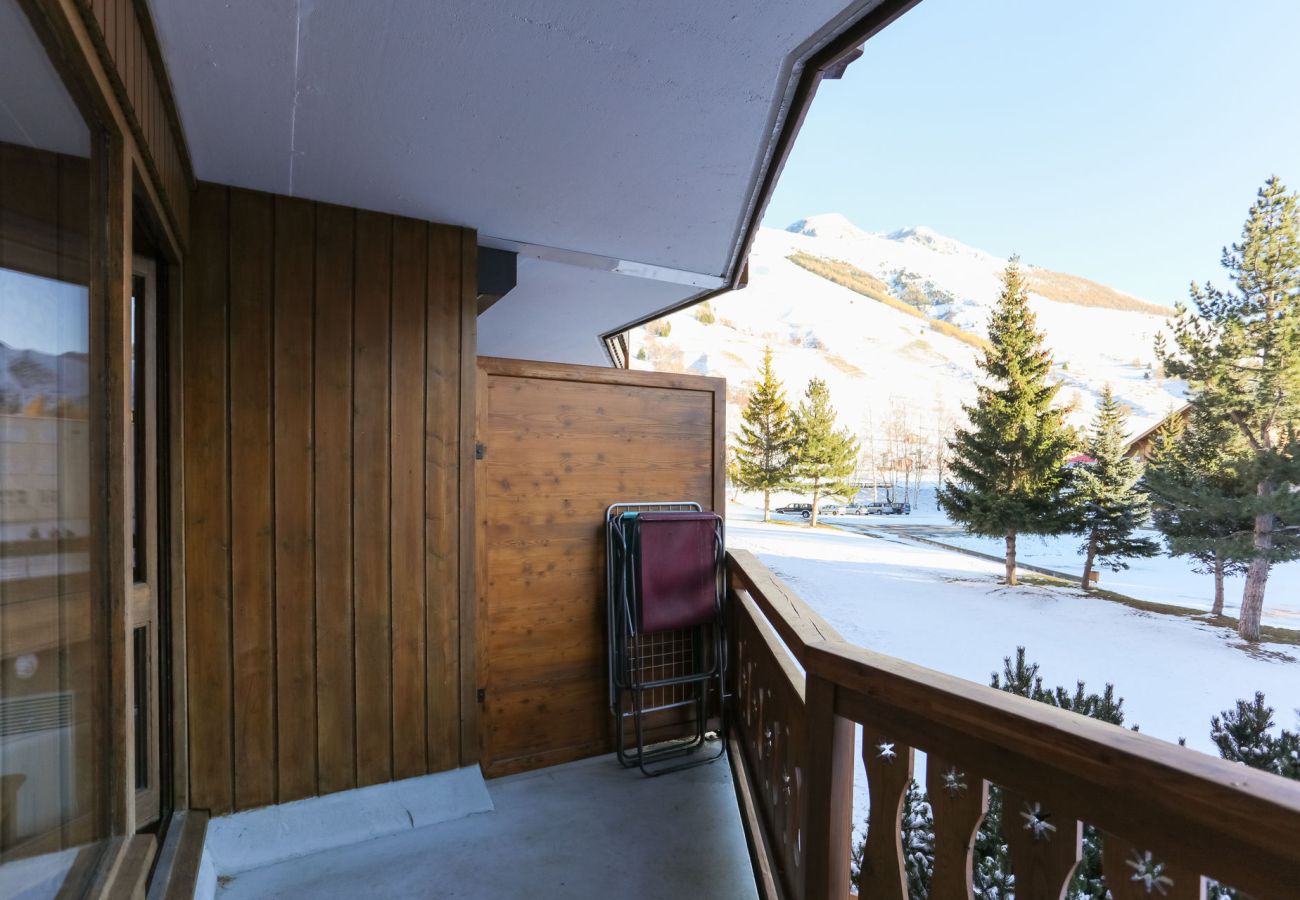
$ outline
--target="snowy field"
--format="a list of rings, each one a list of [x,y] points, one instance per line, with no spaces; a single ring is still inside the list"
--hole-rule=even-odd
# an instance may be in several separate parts
[[[751,550],[852,643],[984,684],[1018,645],[1026,646],[1028,659],[1039,662],[1045,685],[1073,686],[1079,678],[1098,693],[1109,681],[1124,700],[1125,725],[1138,724],[1142,732],[1173,742],[1186,737],[1188,746],[1215,755],[1210,738],[1210,717],[1262,689],[1282,726],[1294,727],[1300,717],[1300,647],[1268,643],[1249,653],[1230,631],[1189,618],[1154,614],[1084,595],[1076,589],[999,585],[1002,565],[892,536],[872,537],[827,529],[761,523],[761,511],[731,502],[727,522],[729,547]],[[858,772],[854,824],[860,826],[865,807],[865,778]]]
[[[1164,556],[1129,560],[1129,569],[1118,572],[1102,569],[1098,586],[1141,600],[1209,611],[1213,598],[1213,576],[1193,572],[1191,560]],[[1005,542],[999,538],[986,538],[968,534],[935,508],[933,488],[924,489],[919,507],[909,516],[831,517],[826,522],[867,529],[883,534],[901,530],[944,543],[999,556],[1005,553]],[[1300,562],[1277,565],[1269,576],[1262,624],[1300,630]],[[1019,562],[1048,568],[1079,577],[1084,559],[1078,552],[1083,539],[1077,536],[1043,537],[1020,535],[1017,544]],[[1237,617],[1245,576],[1225,578],[1225,614]],[[1160,542],[1159,533],[1150,532],[1150,536]]]

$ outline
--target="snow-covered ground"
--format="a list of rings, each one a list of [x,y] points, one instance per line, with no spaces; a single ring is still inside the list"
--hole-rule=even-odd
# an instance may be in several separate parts
[[[1072,686],[1081,679],[1098,692],[1109,682],[1123,699],[1126,724],[1138,724],[1143,732],[1173,742],[1185,737],[1189,747],[1212,754],[1210,717],[1263,690],[1280,723],[1293,728],[1300,717],[1300,647],[1268,643],[1249,653],[1230,631],[1191,618],[1148,613],[1069,589],[1026,586],[1008,589],[999,584],[1000,564],[909,541],[901,536],[872,537],[843,531],[761,523],[761,511],[731,502],[728,512],[728,546],[752,550],[850,641],[871,649],[984,684],[1018,645],[1026,646],[1028,659],[1039,662],[1045,684]],[[860,825],[866,806],[863,775],[858,773],[855,824]]]
[[[1116,572],[1101,570],[1099,586],[1141,600],[1209,611],[1213,597],[1213,576],[1194,572],[1191,560],[1163,555],[1152,558],[1129,560],[1129,569]],[[900,530],[944,543],[999,556],[1005,552],[1004,539],[973,536],[951,522],[935,505],[933,487],[922,490],[922,499],[911,515],[895,517],[831,517],[826,521],[886,534]],[[1300,630],[1300,561],[1276,566],[1270,575],[1262,621],[1264,625]],[[1042,537],[1022,535],[1017,540],[1018,561],[1071,574],[1082,573],[1083,559],[1079,552],[1082,541],[1078,536]],[[1239,612],[1244,576],[1225,578],[1225,614],[1235,617]],[[1149,536],[1160,542],[1160,534],[1152,532]]]

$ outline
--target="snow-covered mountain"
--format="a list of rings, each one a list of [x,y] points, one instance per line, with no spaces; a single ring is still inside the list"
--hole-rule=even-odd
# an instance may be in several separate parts
[[[827,381],[842,421],[865,436],[904,412],[912,430],[933,431],[944,418],[961,419],[960,404],[971,401],[979,374],[975,362],[1007,260],[919,226],[882,234],[864,231],[840,214],[826,214],[796,221],[787,230],[760,229],[751,253],[749,287],[712,300],[707,310],[697,307],[635,330],[630,336],[634,367],[695,372],[726,377],[729,383],[729,424],[732,430],[765,346],[773,346],[776,368],[794,402],[814,375]],[[1180,402],[1182,384],[1161,378],[1153,350],[1155,335],[1168,328],[1170,311],[1081,277],[1021,264],[1031,287],[1031,303],[1054,357],[1062,402],[1072,407],[1071,420],[1081,425],[1089,421],[1102,387],[1108,382],[1129,409],[1134,433],[1158,421]]]
[[[14,348],[0,341],[0,413],[17,413],[37,402],[51,411],[61,403],[70,403],[84,407],[87,402],[89,388],[87,359],[84,354],[70,352],[56,355],[30,349]]]

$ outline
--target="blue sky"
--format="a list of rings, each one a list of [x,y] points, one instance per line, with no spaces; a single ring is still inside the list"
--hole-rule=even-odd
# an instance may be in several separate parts
[[[0,267],[0,339],[12,348],[34,350],[45,353],[88,352],[88,289],[84,286],[38,277]]]
[[[823,82],[763,221],[776,228],[808,215],[838,211],[871,232],[920,224],[1000,256],[1016,252],[1027,262],[1087,277],[1168,305],[1186,296],[1188,281],[1225,280],[1219,263],[1221,248],[1236,239],[1256,190],[1270,174],[1278,174],[1292,191],[1300,187],[1300,73],[1295,47],[1300,38],[1300,3],[1295,0],[1075,2],[1056,0],[925,0],[874,39],[840,82]]]

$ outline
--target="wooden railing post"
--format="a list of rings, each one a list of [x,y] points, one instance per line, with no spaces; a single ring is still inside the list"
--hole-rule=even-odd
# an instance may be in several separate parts
[[[835,714],[835,684],[810,674],[806,682],[805,698],[808,775],[805,830],[804,900],[843,900],[850,892],[850,874],[855,723]]]

